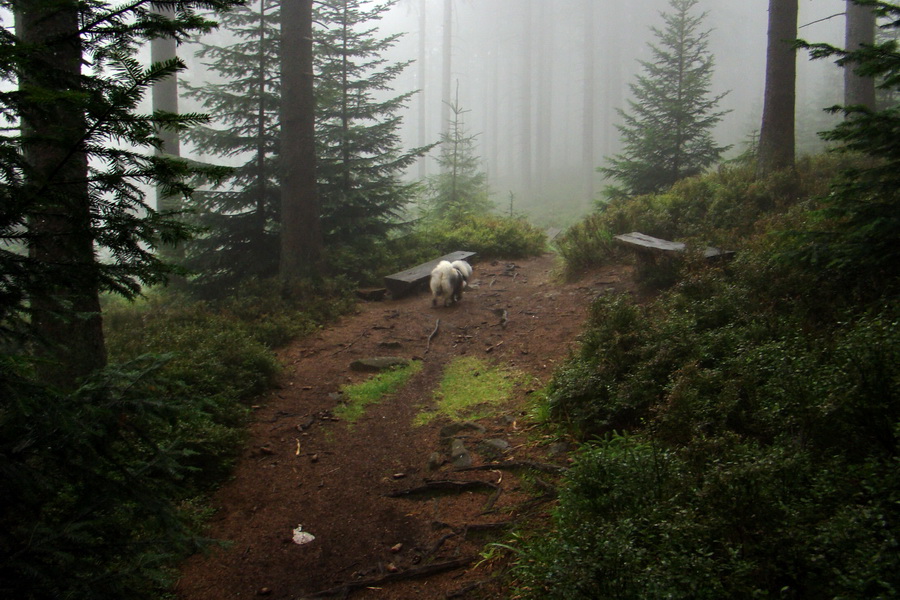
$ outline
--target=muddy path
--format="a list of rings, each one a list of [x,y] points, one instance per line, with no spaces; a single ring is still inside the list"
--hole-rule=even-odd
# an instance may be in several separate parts
[[[176,590],[180,600],[224,600],[240,598],[300,599],[313,597],[415,599],[499,597],[501,591],[492,577],[499,566],[478,556],[487,540],[501,540],[519,518],[541,518],[552,505],[553,466],[566,467],[566,457],[528,421],[528,396],[547,381],[577,340],[591,299],[603,293],[632,291],[629,267],[609,267],[570,285],[557,282],[555,257],[550,254],[528,260],[475,264],[472,286],[458,305],[434,308],[425,292],[396,301],[360,302],[355,313],[280,352],[285,367],[280,386],[258,402],[250,430],[250,439],[231,479],[215,494],[209,536],[228,542],[226,546],[187,561]],[[472,468],[459,470],[451,462],[447,419],[416,428],[411,424],[416,414],[430,405],[444,367],[457,356],[474,356],[531,374],[530,382],[518,386],[508,404],[491,416],[451,435],[470,452]],[[381,355],[423,360],[423,367],[400,392],[372,407],[352,426],[333,418],[341,386],[371,376],[351,369],[350,362]],[[293,531],[299,526],[316,538],[303,546],[293,542]],[[501,440],[499,450],[488,451],[484,440]]]

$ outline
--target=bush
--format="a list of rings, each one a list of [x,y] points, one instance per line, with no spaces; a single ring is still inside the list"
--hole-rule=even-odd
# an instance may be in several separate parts
[[[25,366],[2,356],[0,372],[4,392],[0,396],[0,475],[4,492],[4,507],[0,515],[0,593],[4,598],[47,599],[156,598],[170,581],[172,563],[206,544],[194,527],[195,513],[181,509],[223,472],[242,436],[240,430],[220,424],[212,404],[185,393],[181,385],[160,374],[166,360],[150,356],[99,372],[72,394],[62,395],[33,381]]]
[[[798,206],[809,208],[811,199],[828,193],[828,182],[835,171],[860,162],[858,157],[827,155],[804,159],[798,162],[796,171],[775,173],[763,180],[756,179],[753,165],[739,163],[724,165],[716,172],[680,180],[664,193],[629,197],[618,197],[598,206],[598,210],[567,231],[559,248],[570,273],[617,258],[615,246],[610,242],[613,235],[637,231],[664,239],[684,241],[699,247],[710,245],[735,250],[743,248],[747,240],[762,232],[760,224],[776,215],[786,214]]]
[[[441,221],[427,224],[415,234],[415,243],[433,249],[431,258],[454,251],[463,250],[477,252],[479,260],[523,258],[542,254],[546,249],[546,236],[544,232],[522,219],[487,216],[472,216],[459,221]]]
[[[808,598],[817,597],[892,598],[900,591],[900,507],[900,480],[895,461],[900,446],[900,302],[890,294],[869,305],[855,305],[818,287],[815,274],[779,260],[782,237],[771,235],[743,251],[727,271],[698,269],[652,303],[638,305],[625,298],[603,297],[593,305],[581,347],[555,375],[547,393],[551,414],[588,441],[561,494],[554,534],[530,541],[525,534],[516,592],[527,598]]]

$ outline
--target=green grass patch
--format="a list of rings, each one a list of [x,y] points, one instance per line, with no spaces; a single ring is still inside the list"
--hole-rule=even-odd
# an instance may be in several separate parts
[[[509,399],[515,385],[524,379],[524,374],[513,370],[492,365],[473,357],[460,357],[455,359],[446,367],[441,381],[435,393],[437,404],[436,410],[422,411],[414,420],[414,426],[426,425],[437,418],[443,416],[455,421],[485,418],[493,414],[497,406]]]
[[[335,416],[350,424],[354,423],[365,414],[366,407],[380,401],[385,397],[394,393],[407,383],[412,376],[421,371],[423,364],[419,361],[413,361],[408,365],[380,373],[365,381],[357,384],[343,386],[342,390],[347,402],[337,407],[334,411]]]

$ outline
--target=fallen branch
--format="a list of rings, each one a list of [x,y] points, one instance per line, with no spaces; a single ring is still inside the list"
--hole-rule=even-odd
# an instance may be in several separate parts
[[[497,462],[489,463],[477,466],[459,468],[455,470],[459,472],[468,471],[491,470],[507,470],[530,469],[553,474],[562,474],[568,471],[567,467],[532,461],[508,461],[504,462]]]
[[[464,567],[476,561],[477,555],[463,558],[417,567],[394,573],[389,573],[381,577],[345,583],[337,587],[317,592],[311,595],[306,596],[301,600],[339,596],[346,598],[354,591],[371,587],[377,587],[387,583],[424,577]]]
[[[427,341],[426,348],[424,354],[426,354],[429,352],[431,343],[433,338],[438,334],[440,325],[440,319],[437,319],[436,322],[435,327],[432,333],[428,336]]]
[[[364,337],[367,337],[369,333],[369,329],[365,330],[358,336],[349,343],[340,349],[331,354],[330,356],[335,356],[350,349],[354,344]]]
[[[413,488],[391,492],[385,495],[388,497],[394,498],[426,494],[431,494],[437,492],[461,493],[465,491],[495,491],[499,489],[497,485],[487,482],[473,481],[437,480],[426,482],[424,485]]]

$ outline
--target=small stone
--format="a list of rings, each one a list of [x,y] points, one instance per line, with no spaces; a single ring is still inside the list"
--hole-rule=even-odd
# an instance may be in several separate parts
[[[400,570],[397,566],[392,563],[389,563],[386,568],[388,572],[392,573],[396,573]]]
[[[437,452],[432,452],[429,457],[426,466],[427,470],[434,471],[440,468],[443,464],[443,459],[441,454]]]
[[[451,459],[455,468],[466,468],[472,466],[472,459],[462,440],[458,439],[454,439],[451,445]]]
[[[258,590],[257,595],[262,596],[267,596],[272,594],[272,589],[267,587],[263,587]]]
[[[406,473],[399,472],[401,473],[395,473],[392,475],[393,479],[397,480],[402,479],[406,477]]]
[[[314,463],[318,462],[319,458],[318,454],[317,453],[310,455],[310,461]]]
[[[399,553],[403,549],[403,544],[402,543],[398,543],[391,547],[391,552],[397,554],[395,553]]]

